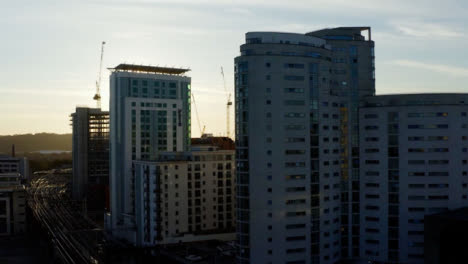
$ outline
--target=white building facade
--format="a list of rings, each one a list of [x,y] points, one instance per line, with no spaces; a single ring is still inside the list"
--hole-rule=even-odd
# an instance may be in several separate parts
[[[110,190],[111,213],[106,217],[106,228],[116,236],[127,238],[130,242],[135,239],[131,228],[135,228],[135,194],[132,194],[135,188],[135,183],[133,161],[139,160],[144,161],[156,159],[161,152],[174,151],[187,151],[190,145],[190,77],[183,75],[189,70],[183,69],[121,64],[113,69],[110,78]]]
[[[161,155],[159,161],[135,161],[135,194],[139,194],[135,203],[137,227],[136,234],[136,246],[149,246],[208,240],[222,240],[231,241],[235,239],[235,150],[219,149],[215,146],[198,147],[193,152],[174,152]]]
[[[238,263],[337,263],[342,259],[359,258],[359,188],[358,143],[358,102],[361,97],[375,95],[373,43],[370,39],[369,27],[325,29],[304,34],[265,32],[250,32],[246,34],[246,43],[241,46],[241,55],[235,59],[236,114],[237,204]],[[369,31],[367,40],[360,32],[365,30]]]
[[[361,241],[361,255],[364,262],[381,263],[424,263],[424,215],[433,214],[443,211],[468,206],[468,94],[414,94],[412,95],[393,95],[369,97],[364,100],[360,109],[360,122],[361,218]]]

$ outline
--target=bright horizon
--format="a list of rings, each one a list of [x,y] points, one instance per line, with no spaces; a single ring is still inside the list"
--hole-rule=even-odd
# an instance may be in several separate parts
[[[304,33],[328,27],[351,26],[370,26],[375,43],[376,65],[376,94],[446,92],[468,92],[468,64],[466,48],[468,44],[468,4],[461,1],[407,1],[399,0],[384,3],[368,0],[351,2],[342,0],[291,1],[286,4],[278,0],[199,1],[179,0],[171,1],[131,0],[61,1],[10,1],[2,6],[4,13],[0,20],[3,30],[3,40],[0,44],[3,62],[0,68],[0,135],[35,133],[71,133],[69,117],[76,107],[84,105],[94,107],[95,82],[98,74],[101,41],[106,41],[101,89],[103,110],[108,110],[109,96],[109,68],[124,63],[191,68],[189,73],[202,125],[206,125],[206,132],[216,135],[226,134],[226,99],[220,67],[224,68],[227,89],[233,94],[233,62],[248,31],[274,31]],[[198,137],[200,133],[194,108],[192,105],[192,137]],[[231,107],[231,132],[234,127],[234,111]]]

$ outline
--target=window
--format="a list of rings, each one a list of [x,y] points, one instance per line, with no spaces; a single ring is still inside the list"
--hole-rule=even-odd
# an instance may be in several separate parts
[[[423,152],[424,152],[424,149],[422,148],[410,148],[409,147],[408,152],[412,153],[415,152],[420,152],[418,153]]]
[[[286,168],[299,167],[305,167],[305,162],[286,162],[285,165]]]
[[[306,203],[306,200],[304,199],[296,199],[294,200],[287,200],[286,203],[287,205],[291,205],[304,204]]]
[[[285,149],[285,154],[288,155],[298,155],[305,154],[305,150],[299,149],[287,149],[286,151]]]
[[[378,222],[379,220],[379,218],[378,217],[374,217],[366,216],[365,219],[365,221],[370,222]]]
[[[286,225],[286,229],[301,229],[306,227],[306,224],[288,224],[290,225]]]
[[[291,137],[290,138],[286,138],[285,141],[285,142],[290,143],[305,142],[305,138]]]
[[[371,126],[365,126],[365,130],[377,130],[378,128],[378,126],[373,125]]]
[[[447,148],[430,148],[429,147],[428,152],[449,152],[449,149]]]
[[[408,113],[408,115],[406,115],[410,118],[425,117],[447,117],[448,115],[448,113],[446,112],[429,112],[425,113]]]
[[[301,118],[305,117],[305,114],[303,113],[286,113],[285,116],[287,118]]]
[[[305,187],[287,187],[286,190],[286,192],[302,192],[306,190]]]
[[[379,210],[379,206],[371,205],[366,205],[365,208],[367,210],[374,211]]]
[[[306,249],[304,248],[295,248],[293,249],[287,249],[286,252],[288,254],[297,253],[301,253],[306,251]]]
[[[449,176],[449,173],[447,172],[428,172],[428,176]]]
[[[298,211],[296,212],[287,212],[286,215],[287,217],[291,217],[304,216],[306,215],[306,212],[304,211]]]
[[[429,141],[446,141],[448,140],[448,136],[428,136],[427,139]]]
[[[379,183],[366,183],[365,186],[369,188],[378,188],[380,186]]]
[[[285,63],[284,66],[284,68],[291,68],[298,69],[302,69],[304,68],[304,64],[292,63]]]
[[[286,239],[284,240],[289,241],[298,241],[305,240],[306,238],[306,236],[292,236],[290,237],[286,237]]]
[[[430,165],[438,165],[449,164],[449,160],[429,160],[428,163]]]
[[[286,178],[288,180],[301,180],[305,179],[305,174],[298,174],[296,175],[287,175]]]
[[[304,89],[302,88],[284,88],[284,92],[287,93],[303,93],[304,91]]]

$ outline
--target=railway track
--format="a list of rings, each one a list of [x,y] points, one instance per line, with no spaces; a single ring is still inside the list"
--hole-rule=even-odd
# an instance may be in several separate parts
[[[71,200],[69,194],[70,178],[70,174],[59,170],[48,173],[44,173],[33,180],[27,190],[27,195],[28,205],[41,226],[47,233],[61,262],[68,264],[95,263],[104,263],[104,259],[103,246],[106,242],[106,237],[103,230],[88,218],[82,214],[79,203]]]

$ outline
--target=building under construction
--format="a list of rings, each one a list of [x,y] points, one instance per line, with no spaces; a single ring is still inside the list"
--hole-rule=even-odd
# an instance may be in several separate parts
[[[73,133],[73,166],[72,189],[72,196],[74,200],[82,201],[88,216],[97,222],[102,222],[103,217],[105,210],[108,206],[109,168],[109,112],[97,108],[77,107],[76,112],[71,115],[72,119]]]

